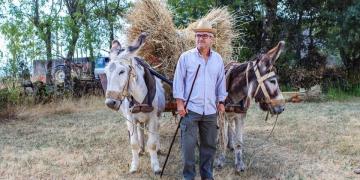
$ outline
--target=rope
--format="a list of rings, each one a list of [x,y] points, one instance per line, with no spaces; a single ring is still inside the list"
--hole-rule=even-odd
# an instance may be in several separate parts
[[[278,119],[278,114],[274,123],[270,133],[268,135],[263,142],[255,146],[248,146],[243,143],[240,141],[238,141],[242,147],[254,149],[258,148],[264,145],[269,140],[273,133]],[[129,122],[134,126],[132,134],[135,130],[135,126],[149,133],[161,136],[162,137],[172,137],[172,135],[168,135],[162,134],[156,132],[150,131],[150,130],[146,128],[141,126],[139,123],[135,123],[130,120],[129,120],[126,118],[121,114],[121,115],[125,120]],[[220,113],[219,117],[221,122],[224,123],[225,123],[225,121],[231,122],[228,119],[227,113]],[[176,115],[175,115],[170,119],[169,123],[170,122],[174,121],[176,125],[178,119]],[[219,123],[219,127],[226,128],[224,125],[220,125]],[[247,117],[246,115],[244,121],[246,121]],[[267,117],[266,118],[267,120]]]
[[[255,146],[247,146],[243,143],[240,141],[238,141],[242,147],[247,148],[255,149],[253,151],[249,157],[249,162],[248,166],[250,167],[253,161],[256,154],[257,153],[261,150],[263,149],[263,145],[264,145],[269,142],[268,141],[272,135],[274,131],[275,127],[277,123],[278,118],[278,114],[276,117],[276,119],[270,132],[263,142]],[[224,123],[225,123],[224,119],[225,120],[229,122],[226,112],[225,113],[221,113],[219,117],[223,124]],[[227,146],[224,143],[225,147],[222,147],[226,149]],[[244,121],[246,121],[247,117],[245,117]],[[266,119],[267,121],[268,115],[268,114],[267,114]],[[236,138],[235,136],[234,138]]]
[[[242,147],[256,149],[262,146],[266,143],[267,143],[267,142],[272,135],[274,131],[275,127],[277,123],[278,118],[278,114],[276,117],[276,119],[271,130],[271,131],[265,139],[264,142],[261,143],[255,146],[247,146],[243,143],[240,141],[238,141]],[[224,113],[221,113],[219,117],[222,118],[224,118],[224,120],[228,121],[229,122],[230,122],[228,117],[227,114],[228,113]],[[245,120],[243,121],[246,121],[247,117],[248,116],[245,116]],[[223,117],[222,116],[222,114],[223,114]]]

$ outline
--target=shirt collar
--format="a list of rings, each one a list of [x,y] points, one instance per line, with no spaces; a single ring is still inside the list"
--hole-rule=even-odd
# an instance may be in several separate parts
[[[193,52],[197,53],[197,56],[198,54],[201,58],[201,54],[197,47],[196,46],[193,50]],[[214,51],[210,48],[210,52],[209,57],[213,54]]]

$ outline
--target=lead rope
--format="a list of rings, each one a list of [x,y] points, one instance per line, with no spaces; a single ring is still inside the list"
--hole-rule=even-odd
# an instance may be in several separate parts
[[[261,150],[260,148],[259,150],[259,147],[264,145],[264,144],[268,142],[268,141],[272,135],[274,131],[275,127],[277,123],[278,117],[278,116],[277,114],[273,127],[271,131],[262,144],[259,145],[258,148],[254,149],[253,153],[249,156],[250,158],[248,166],[250,167],[252,164],[254,160],[254,158],[257,152]]]
[[[265,144],[269,139],[273,133],[276,125],[277,124],[278,116],[277,114],[276,119],[271,130],[271,131],[265,139],[264,142],[261,143],[255,146],[245,146],[245,144],[239,141],[238,141],[242,147],[250,148],[255,149]],[[219,116],[219,121],[224,122],[226,121],[231,122],[227,119],[229,119],[226,112],[225,113],[221,113]],[[246,115],[244,121],[248,120],[247,119],[247,116]],[[226,128],[225,126],[224,128]],[[222,116],[224,117],[221,117]]]

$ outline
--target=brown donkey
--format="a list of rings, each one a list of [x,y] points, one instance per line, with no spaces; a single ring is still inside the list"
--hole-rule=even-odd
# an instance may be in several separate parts
[[[259,104],[260,108],[264,111],[268,111],[272,114],[281,114],[284,110],[285,101],[279,88],[277,78],[273,69],[274,64],[283,50],[285,43],[284,41],[280,41],[277,46],[265,53],[258,56],[253,60],[245,63],[230,63],[225,67],[226,71],[226,81],[228,96],[225,102],[227,117],[225,121],[219,123],[220,130],[219,135],[219,142],[220,148],[215,163],[216,167],[220,168],[224,166],[225,162],[225,153],[227,147],[234,149],[235,157],[235,169],[237,173],[245,170],[245,165],[243,161],[243,138],[244,122],[247,110],[249,108],[251,99],[255,99],[255,102]]]

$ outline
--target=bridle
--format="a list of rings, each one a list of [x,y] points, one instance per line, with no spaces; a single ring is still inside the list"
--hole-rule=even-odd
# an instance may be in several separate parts
[[[131,78],[135,78],[136,80],[136,74],[134,66],[132,65],[132,61],[128,64],[126,64],[124,65],[128,65],[129,68],[127,81],[126,81],[125,85],[122,90],[118,91],[106,91],[106,98],[108,98],[122,102],[125,98],[127,98],[131,96],[129,92],[129,86]],[[119,62],[120,64],[125,64],[122,62],[125,62],[129,60],[127,60],[120,60]]]
[[[253,66],[253,61],[251,61],[247,63],[246,75],[247,87],[249,83],[248,74],[250,70],[251,69],[253,69],[255,73],[258,84],[256,88],[255,92],[252,97],[254,98],[258,95],[260,88],[261,90],[261,91],[265,97],[266,98],[262,101],[261,102],[266,104],[271,107],[285,103],[285,101],[283,98],[279,99],[271,99],[268,91],[265,86],[264,82],[268,79],[275,76],[275,72],[273,70],[272,65],[270,68],[270,72],[266,73],[265,75],[261,75],[258,66],[258,60]],[[251,63],[251,67],[250,66]]]

